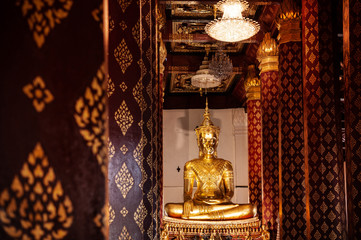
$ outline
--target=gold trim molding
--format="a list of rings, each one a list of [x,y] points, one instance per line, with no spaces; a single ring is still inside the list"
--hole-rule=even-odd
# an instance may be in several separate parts
[[[278,57],[278,47],[275,39],[271,38],[270,33],[266,33],[263,40],[258,49],[257,54],[257,59],[258,59],[260,63],[259,68],[261,72],[260,73],[272,71],[278,71],[279,62]]]
[[[261,84],[260,79],[256,76],[255,67],[254,65],[250,65],[249,67],[248,65],[248,72],[245,81],[245,87],[247,100],[259,100],[261,96],[260,92],[260,88]]]

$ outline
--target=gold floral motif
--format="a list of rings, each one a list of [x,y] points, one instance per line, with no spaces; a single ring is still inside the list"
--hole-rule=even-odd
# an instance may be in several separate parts
[[[98,70],[96,75],[93,79],[90,85],[85,90],[84,96],[80,97],[77,101],[75,106],[75,110],[74,117],[79,128],[80,133],[87,144],[91,149],[93,154],[95,155],[103,173],[106,174],[107,170],[107,149],[105,135],[106,109],[106,99],[105,92],[102,86],[105,78],[104,69],[104,63]]]
[[[120,150],[123,154],[124,155],[127,153],[128,149],[124,144],[120,149]]]
[[[50,31],[54,28],[56,24],[60,24],[61,20],[67,17],[70,10],[73,4],[73,0],[17,0],[15,5],[20,6],[23,17],[27,19],[29,27],[33,34],[33,37],[38,47],[41,48],[45,42],[45,37],[49,35]]]
[[[70,198],[65,194],[61,183],[57,178],[53,169],[49,164],[49,162],[40,143],[37,143],[33,151],[29,154],[28,159],[23,165],[19,175],[15,175],[12,183],[9,189],[4,189],[0,195],[0,221],[4,230],[10,237],[18,239],[63,239],[67,234],[69,229],[73,222],[73,207]]]
[[[133,90],[133,94],[134,98],[138,104],[141,111],[142,112],[144,112],[146,109],[146,103],[142,92],[144,88],[141,80],[140,79],[136,85]]]
[[[143,225],[145,217],[147,216],[147,210],[144,204],[142,199],[135,213],[134,214],[134,219],[140,229],[143,234],[144,232],[144,225]]]
[[[114,221],[115,217],[115,212],[111,205],[110,204],[108,209],[109,215],[109,224],[110,224]]]
[[[146,52],[146,56],[149,62],[151,63],[152,62],[152,58],[153,50],[151,46],[150,45],[150,49],[149,47],[148,50]]]
[[[115,119],[118,125],[121,129],[123,135],[125,136],[126,133],[129,128],[133,123],[133,117],[130,112],[124,100],[123,101],[121,105],[115,114]]]
[[[126,217],[127,213],[128,215],[128,211],[124,206],[120,212],[123,217]]]
[[[126,163],[123,163],[122,167],[116,175],[115,178],[115,182],[121,193],[124,199],[126,196],[134,184],[134,180],[127,167]]]
[[[140,142],[139,140],[139,142],[136,148],[133,152],[133,155],[134,159],[140,168],[141,168],[142,164],[144,158],[143,153],[144,148],[147,143],[147,139],[142,131]]]
[[[126,82],[122,82],[119,86],[122,91],[125,92],[127,88],[126,84],[124,83]]]
[[[100,29],[103,30],[103,23],[102,19],[103,15],[103,4],[101,3],[98,8],[94,9],[91,13],[95,21],[99,23]]]
[[[121,21],[119,24],[122,30],[124,31],[127,27],[127,26],[125,22],[126,21]]]
[[[115,86],[113,82],[109,76],[108,80],[107,91],[107,96],[109,97],[113,94],[115,90]]]
[[[32,99],[33,105],[36,111],[38,112],[42,112],[45,107],[45,105],[53,101],[54,99],[53,95],[51,93],[46,87],[43,79],[39,76],[38,76],[34,79],[32,84],[27,84],[27,85],[23,87],[23,91],[28,98]]]
[[[121,234],[118,238],[118,240],[132,240],[132,239],[127,230],[125,226],[124,226],[122,230]]]
[[[151,11],[149,11],[147,15],[145,17],[146,23],[147,21],[148,26],[151,26]]]
[[[115,148],[111,141],[108,139],[108,150],[109,160],[110,160],[114,157],[115,153]]]
[[[100,227],[101,233],[102,231],[103,236],[107,236],[107,229],[106,214],[105,214],[107,210],[107,205],[105,204],[102,209],[100,213],[99,212],[93,220],[95,224],[99,229]]]
[[[134,27],[132,29],[132,33],[133,37],[136,41],[139,47],[140,47],[143,42],[147,37],[147,35],[145,31],[143,26],[141,26],[140,21],[139,19],[138,21]],[[140,29],[141,27],[141,31]]]
[[[131,64],[133,60],[133,57],[124,39],[123,38],[121,42],[115,50],[114,48],[114,56],[119,65],[120,66],[123,73],[124,74],[127,69]]]
[[[132,0],[118,0],[118,2],[123,12],[124,14],[126,9],[130,4],[131,4]]]
[[[113,19],[112,20],[111,16],[109,16],[109,32],[113,31],[115,27],[115,23]]]

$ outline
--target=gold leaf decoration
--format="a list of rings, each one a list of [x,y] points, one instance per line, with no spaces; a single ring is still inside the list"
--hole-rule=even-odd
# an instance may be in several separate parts
[[[109,224],[110,224],[114,221],[115,217],[115,212],[113,208],[111,208],[113,207],[109,205],[109,210],[108,208],[109,214]]]
[[[20,6],[23,17],[27,19],[30,31],[32,31],[34,40],[39,48],[41,48],[45,42],[45,38],[49,35],[50,31],[57,25],[55,24],[60,24],[62,19],[66,18],[73,4],[73,0],[17,0],[15,5]]]
[[[119,44],[117,48],[114,49],[114,56],[120,67],[123,73],[124,74],[127,69],[131,64],[133,60],[133,57],[124,39],[123,38],[120,44]]]
[[[93,220],[95,224],[99,229],[100,227],[101,233],[102,231],[103,236],[107,236],[107,230],[106,213],[105,215],[107,208],[107,204],[105,204],[102,209],[100,213],[99,212]]]
[[[133,37],[136,41],[139,47],[147,37],[147,35],[143,27],[141,27],[140,20],[138,20],[138,21],[134,27],[132,29],[132,33]]]
[[[126,133],[129,128],[133,123],[133,117],[130,112],[124,100],[123,101],[121,105],[115,114],[115,119],[118,125],[121,129],[123,135],[125,136]]]
[[[119,86],[122,91],[125,92],[127,88],[126,84],[123,82],[119,85]]]
[[[110,160],[114,157],[115,153],[115,148],[111,141],[108,139],[108,152],[109,160]]]
[[[93,79],[90,85],[85,89],[84,96],[80,97],[77,101],[75,105],[75,110],[74,117],[77,124],[79,128],[80,133],[87,144],[91,149],[93,154],[95,155],[103,173],[106,174],[107,170],[107,150],[105,135],[106,109],[106,100],[105,91],[102,86],[105,78],[104,67],[104,63],[98,70],[96,75]]]
[[[10,237],[18,239],[63,239],[67,234],[69,229],[73,222],[73,207],[70,198],[64,192],[61,182],[57,178],[53,169],[50,165],[42,147],[40,143],[37,143],[33,151],[29,154],[28,159],[23,165],[19,175],[15,175],[10,188],[3,190],[0,196],[0,221],[4,230]]]
[[[134,219],[140,229],[143,234],[144,232],[144,227],[143,222],[144,224],[144,219],[146,218],[147,214],[147,210],[144,204],[142,199],[135,213],[134,214]]]
[[[120,149],[124,156],[127,152],[128,150],[128,149],[124,144]]]
[[[51,103],[54,99],[54,98],[50,91],[47,89],[43,79],[39,76],[38,76],[32,81],[34,82],[23,87],[23,91],[27,97],[31,99],[34,107],[37,112],[42,112],[44,109],[46,104]]]
[[[146,110],[147,105],[143,96],[143,92],[142,92],[144,88],[143,85],[142,81],[140,79],[136,85],[133,90],[133,94],[134,98],[138,104],[142,113],[143,112]]]
[[[124,31],[127,27],[127,26],[125,22],[126,21],[121,21],[119,24],[122,30]]]
[[[131,4],[132,0],[118,0],[118,2],[123,12],[124,14],[126,9],[130,4]]]
[[[133,186],[134,184],[134,180],[127,167],[126,163],[123,163],[122,167],[121,168],[118,172],[115,177],[115,182],[121,193],[124,199],[125,199],[128,193]]]
[[[115,27],[115,23],[113,19],[112,20],[111,16],[109,16],[109,32],[113,31]]]
[[[132,239],[127,230],[125,226],[124,226],[122,230],[121,234],[118,238],[118,240],[132,240]]]
[[[94,9],[91,13],[95,21],[99,23],[100,29],[103,30],[103,3],[101,3],[98,8]]]
[[[147,15],[145,17],[146,21],[149,27],[150,25],[151,27],[151,22],[150,24],[151,20],[151,11],[149,11]]]
[[[126,217],[127,213],[128,215],[128,211],[124,206],[120,212],[123,217]]]
[[[115,86],[110,77],[108,79],[107,94],[108,98],[109,97],[113,94],[115,90]]]
[[[140,68],[141,72],[141,77],[142,79],[145,75],[147,71],[147,69],[142,59],[141,59],[137,62]]]

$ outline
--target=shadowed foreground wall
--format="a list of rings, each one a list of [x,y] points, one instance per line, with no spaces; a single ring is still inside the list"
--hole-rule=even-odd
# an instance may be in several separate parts
[[[102,217],[105,198],[105,180],[106,169],[105,165],[106,153],[104,130],[106,108],[105,101],[105,92],[102,86],[105,74],[104,67],[101,0],[90,1],[82,0],[29,1],[21,0],[16,1],[4,0],[2,4],[1,24],[2,40],[0,51],[2,56],[0,90],[0,156],[1,160],[0,171],[0,239],[103,239],[102,226]]]

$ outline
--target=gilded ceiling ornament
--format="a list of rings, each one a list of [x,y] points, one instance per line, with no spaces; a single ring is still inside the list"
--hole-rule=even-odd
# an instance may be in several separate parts
[[[56,176],[53,168],[49,163],[48,159],[40,143],[37,143],[33,151],[29,154],[28,159],[23,165],[19,175],[15,175],[11,186],[2,191],[0,195],[0,219],[1,225],[5,232],[11,237],[17,239],[63,239],[67,234],[73,222],[73,207],[70,198],[65,194],[61,183]]]
[[[280,44],[293,41],[301,41],[301,28],[300,24],[301,20],[300,7],[299,7],[297,2],[292,0],[283,0],[280,6],[279,20],[279,39],[280,37],[279,44]]]
[[[132,29],[132,33],[133,37],[136,41],[139,47],[141,46],[141,45],[147,37],[147,35],[143,26],[141,26],[140,21],[139,19],[138,21],[134,27]]]
[[[23,17],[27,20],[29,27],[33,34],[33,37],[38,47],[41,48],[45,42],[45,38],[49,35],[50,31],[57,25],[55,24],[60,24],[62,19],[65,19],[68,15],[73,4],[73,0],[51,0],[53,1],[45,0],[17,0],[15,5],[20,6]]]
[[[34,107],[37,112],[42,112],[44,109],[46,104],[51,103],[54,99],[54,98],[52,94],[46,87],[44,80],[39,76],[37,76],[33,81],[33,83],[27,84],[27,85],[23,87],[23,91],[27,97],[31,99]]]
[[[125,12],[125,11],[127,8],[132,2],[132,0],[118,0],[118,2],[123,12],[124,14]]]
[[[113,94],[115,90],[115,86],[113,82],[109,76],[108,75],[108,79],[107,92],[107,96],[109,97]]]
[[[118,125],[121,129],[122,135],[123,133],[124,137],[127,131],[133,123],[134,122],[133,117],[130,112],[129,109],[124,100],[123,101],[119,108],[115,113],[115,115],[114,117]]]
[[[114,49],[114,56],[119,65],[120,66],[123,73],[124,74],[127,69],[131,64],[133,60],[133,57],[124,39],[123,38],[120,44],[119,44],[117,48]]]
[[[256,76],[255,67],[254,65],[250,65],[249,67],[248,65],[248,72],[245,81],[245,85],[246,95],[248,100],[259,100],[260,98],[260,88],[261,84],[260,79]]]
[[[128,231],[126,227],[124,226],[120,235],[118,238],[118,240],[133,240]]]
[[[126,82],[122,82],[119,86],[123,93],[124,92],[125,92],[127,88],[126,84],[124,83]]]
[[[124,162],[121,168],[118,172],[115,177],[115,182],[123,197],[125,199],[128,193],[133,186],[134,184],[134,180],[130,172],[129,171],[127,166]]]
[[[278,59],[279,55],[278,50],[278,46],[275,39],[271,38],[270,33],[266,33],[263,40],[259,46],[257,53],[257,58],[260,63],[259,68],[261,72],[278,71],[279,60]]]
[[[126,216],[128,213],[128,209],[127,211],[126,207],[123,207],[121,211],[120,212],[123,217],[127,217]]]
[[[147,211],[143,202],[143,200],[142,199],[135,213],[134,214],[134,219],[140,229],[141,232],[144,233],[144,220],[146,217],[148,212]]]
[[[83,138],[91,149],[93,154],[95,155],[103,173],[106,174],[107,170],[107,150],[105,135],[106,109],[106,100],[105,91],[103,88],[103,82],[105,78],[104,67],[103,63],[98,70],[91,83],[85,90],[83,96],[79,97],[75,105],[75,110],[74,117],[79,129],[79,131]]]

